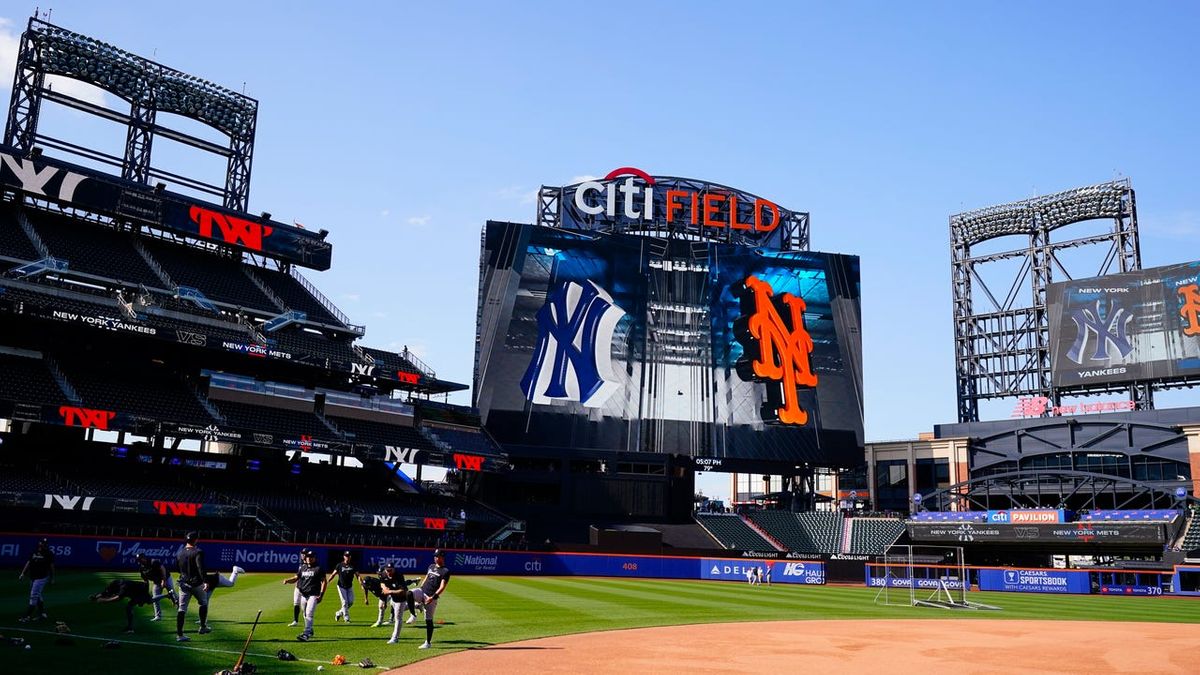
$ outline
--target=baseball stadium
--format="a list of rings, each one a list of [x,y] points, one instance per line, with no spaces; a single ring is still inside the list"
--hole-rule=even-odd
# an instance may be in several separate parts
[[[260,102],[241,91],[162,63],[146,42],[114,45],[39,9],[20,29],[0,162],[0,565],[0,649],[3,673],[295,673],[319,671],[740,673],[795,668],[848,672],[1197,673],[1200,634],[1200,407],[1163,405],[1200,378],[1200,261],[1143,268],[1133,180],[1123,177],[1005,203],[942,213],[951,294],[912,301],[937,304],[951,326],[957,411],[914,438],[874,442],[865,438],[863,297],[895,291],[863,284],[860,251],[814,251],[812,214],[739,187],[625,166],[539,188],[528,200],[529,219],[478,221],[478,263],[444,273],[479,279],[476,305],[442,303],[440,315],[475,316],[473,377],[449,377],[401,342],[374,339],[310,279],[345,265],[388,267],[390,253],[333,264],[339,224],[314,229],[249,206]],[[55,128],[64,114],[119,128],[120,148]],[[730,498],[704,497],[700,483],[718,474]],[[163,148],[197,157],[195,164],[162,161]],[[63,81],[102,90],[104,106]],[[1100,270],[1079,265],[1081,251],[1095,251]]]

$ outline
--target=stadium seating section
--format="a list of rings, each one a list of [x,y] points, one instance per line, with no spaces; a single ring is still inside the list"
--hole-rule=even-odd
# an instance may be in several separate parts
[[[270,314],[278,314],[281,310],[268,298],[242,269],[242,264],[236,259],[204,252],[198,249],[165,242],[149,241],[144,244],[153,257],[164,269],[175,284],[198,289],[210,300],[255,310]]]
[[[739,516],[731,514],[705,514],[699,513],[695,516],[697,522],[702,526],[719,542],[728,549],[763,551],[775,551],[774,546],[743,521]]]
[[[305,312],[309,321],[340,326],[340,321],[336,318],[312,295],[302,286],[300,282],[289,274],[275,270],[259,268],[252,271],[277,297],[281,299],[288,309],[297,310]]]
[[[60,216],[29,211],[29,215],[35,230],[53,257],[68,260],[70,270],[118,280],[132,286],[144,285],[149,288],[161,287],[165,285],[134,248],[132,235]]]
[[[843,524],[843,514],[830,512],[812,512],[796,513],[785,511],[766,510],[750,512],[749,518],[757,525],[791,551],[805,553],[837,553],[841,551]]]
[[[215,421],[181,380],[169,373],[143,369],[135,372],[125,369],[121,371],[121,377],[112,377],[115,369],[97,368],[77,362],[60,361],[64,376],[80,396],[87,407],[115,411],[152,419],[195,424],[205,426]]]
[[[1156,509],[1152,510],[1096,510],[1079,516],[1079,521],[1135,521],[1170,522],[1181,515],[1182,511],[1171,509]]]
[[[66,396],[40,358],[36,358],[0,353],[0,393],[0,399],[34,404],[55,405],[67,403]]]
[[[482,455],[495,456],[500,455],[500,450],[492,440],[481,430],[471,430],[463,428],[451,428],[440,426],[427,426],[422,427],[425,431],[446,445],[451,451]]]
[[[0,205],[0,256],[21,260],[30,261],[38,260],[42,258],[18,222],[15,208],[10,205]],[[9,265],[3,268],[8,269]]]
[[[850,553],[858,554],[881,555],[905,532],[905,526],[903,521],[893,518],[854,517],[850,519],[851,523],[851,534]]]
[[[326,426],[311,412],[305,412],[227,401],[218,401],[214,404],[231,426],[249,429],[257,429],[262,431],[292,438],[302,435],[308,435],[317,439],[338,440],[338,436]]]
[[[1190,517],[1187,528],[1180,544],[1179,548],[1184,551],[1192,551],[1200,549],[1200,508],[1194,508],[1191,511]]]
[[[370,443],[425,450],[431,451],[437,449],[414,427],[374,421],[369,421],[331,416],[329,418],[347,438],[359,443]]]

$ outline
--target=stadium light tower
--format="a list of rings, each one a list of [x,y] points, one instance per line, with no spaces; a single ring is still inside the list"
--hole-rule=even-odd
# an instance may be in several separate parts
[[[1141,263],[1134,192],[1127,178],[1026,200],[979,209],[949,216],[958,413],[959,422],[978,421],[980,400],[1024,396],[1044,396],[1057,406],[1061,392],[1052,386],[1050,332],[1046,303],[1047,287],[1058,273],[1066,280],[1141,270]],[[978,273],[978,267],[1004,260],[1021,260],[1021,266],[1009,283],[1007,295],[997,296]],[[1069,271],[1058,254],[1067,249],[1108,246],[1100,271]],[[1065,225],[1092,220],[1112,221],[1107,231],[1067,240],[1051,241],[1051,233]],[[971,247],[992,239],[1011,235],[1028,236],[1028,247],[974,256]],[[1122,387],[1116,385],[1073,391],[1080,394],[1126,389],[1139,408],[1153,408],[1152,390],[1148,382]],[[1018,306],[1021,292],[1029,292],[1030,306]]]
[[[222,198],[225,207],[247,211],[258,104],[256,100],[203,79],[175,70],[95,39],[62,28],[32,17],[21,39],[4,139],[4,143],[28,154],[36,144],[120,168],[122,177],[147,185],[161,179]],[[46,100],[122,124],[128,129],[123,158],[46,135],[37,128],[42,101]],[[161,136],[227,159],[227,171],[223,186],[153,168],[151,158],[154,137]],[[130,104],[129,114],[87,102],[46,86],[46,75],[68,77],[100,88]],[[229,140],[227,147],[162,125],[156,120],[157,112],[172,113],[196,120],[224,134]]]

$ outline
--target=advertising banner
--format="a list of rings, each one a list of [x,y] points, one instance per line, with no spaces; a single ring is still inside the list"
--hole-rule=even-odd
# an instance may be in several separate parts
[[[1037,569],[981,569],[978,575],[980,590],[993,591],[1039,593],[1056,593],[1060,594],[1075,593],[1086,594],[1091,592],[1090,575],[1085,571],[1076,571]]]
[[[921,523],[911,522],[906,524],[909,535],[914,541],[943,542],[1014,542],[1034,544],[1161,544],[1165,542],[1164,529],[1162,524],[1102,522],[1082,522],[1058,524],[1031,524],[1023,525],[957,522],[937,523]]]
[[[761,569],[764,581],[769,577],[772,583],[785,583],[819,585],[825,584],[825,566],[823,562],[814,561],[794,562],[763,562],[742,560],[716,559],[707,558],[700,561],[701,578],[705,579],[746,582],[748,573],[755,568]]]
[[[1039,509],[1018,509],[1016,510],[988,510],[986,522],[990,523],[1007,524],[1060,523],[1066,522],[1065,510]]]
[[[0,185],[28,192],[39,197],[103,215],[125,218],[192,237],[282,259],[318,270],[330,269],[332,247],[320,234],[262,217],[234,211],[168,191],[156,191],[150,186],[118,178],[95,170],[49,158],[31,158],[8,147],[0,147]]]
[[[1099,594],[1135,596],[1153,596],[1162,595],[1162,589],[1160,586],[1142,585],[1126,585],[1102,584],[1099,588]]]

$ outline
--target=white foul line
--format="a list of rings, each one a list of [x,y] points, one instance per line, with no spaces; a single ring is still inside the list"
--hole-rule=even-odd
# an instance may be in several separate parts
[[[53,635],[66,638],[92,640],[108,642],[113,641],[125,644],[158,647],[164,647],[214,653],[237,655],[242,653],[238,650],[234,650],[200,647],[182,644],[159,643],[134,640],[80,635],[72,633],[59,633],[55,631],[15,627],[0,626],[0,630]],[[247,652],[247,656],[275,659],[277,655],[271,654],[253,653]],[[301,658],[297,657],[297,661],[326,664],[326,661]]]

